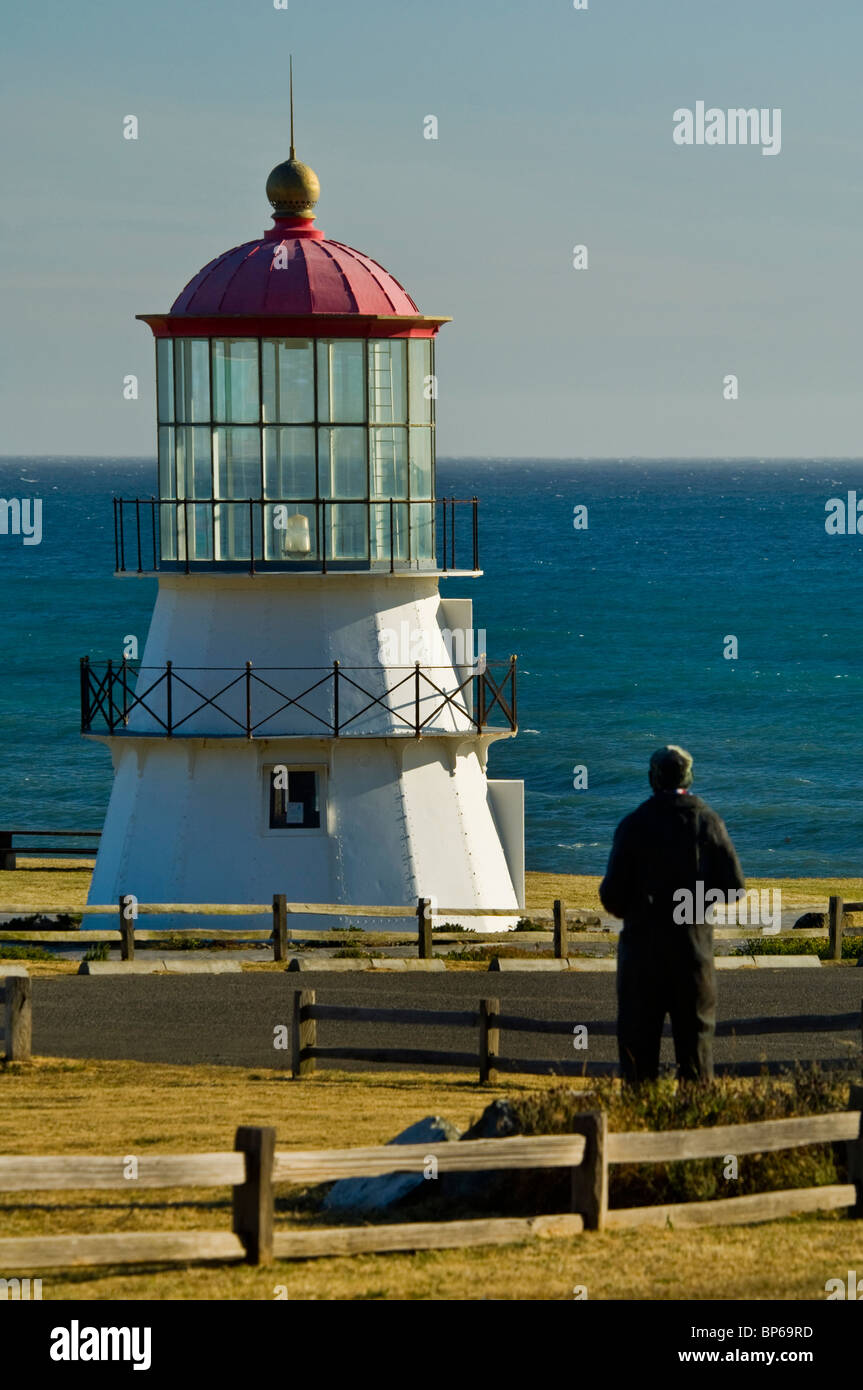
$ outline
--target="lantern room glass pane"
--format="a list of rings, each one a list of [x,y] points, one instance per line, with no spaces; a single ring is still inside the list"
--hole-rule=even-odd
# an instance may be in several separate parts
[[[413,338],[408,340],[410,410],[409,415],[411,424],[430,424],[433,417],[431,393],[435,384],[429,380],[433,373],[431,340]]]
[[[265,422],[295,423],[312,422],[315,417],[313,344],[311,340],[288,339],[279,341],[268,340],[262,341],[262,380],[263,418]]]
[[[368,507],[363,504],[353,504],[337,503],[326,507],[327,558],[335,560],[368,559]]]
[[[159,462],[159,490],[161,498],[172,498],[176,496],[176,478],[174,429],[166,426],[160,426],[158,432]]]
[[[412,498],[431,498],[433,494],[432,443],[432,429],[413,427],[409,430],[410,442],[410,489]]]
[[[220,503],[215,507],[215,522],[216,560],[251,560],[250,536],[254,534],[254,558],[260,560],[262,556],[261,529],[261,508],[259,504],[250,509],[248,503]]]
[[[258,344],[256,339],[214,339],[212,343],[213,361],[214,419],[221,422],[258,422],[260,417],[258,358]]]
[[[290,499],[314,499],[316,495],[315,432],[314,427],[267,427],[263,429],[264,445],[264,495],[271,498]]]
[[[185,427],[176,429],[176,497],[207,498],[212,496],[211,432],[208,426]]]
[[[404,428],[378,428],[370,430],[371,456],[371,495],[380,498],[406,498],[408,483],[408,431]]]
[[[415,561],[435,561],[434,536],[434,503],[430,501],[411,504],[411,558]]]
[[[320,496],[328,498],[366,498],[368,485],[366,448],[367,431],[360,427],[325,427],[318,430],[318,463]]]
[[[403,503],[395,503],[392,508],[392,552],[390,533],[390,507],[387,502],[372,505],[371,529],[372,559],[387,561],[391,558],[395,560],[408,560],[408,505]]]
[[[262,494],[261,459],[261,433],[257,428],[239,427],[221,427],[213,430],[214,474],[218,497],[238,499],[260,498]]]
[[[359,423],[366,421],[365,344],[362,340],[319,340],[317,346],[318,400],[318,419],[323,422]]]
[[[159,509],[159,520],[160,554],[162,560],[167,561],[177,560],[177,510],[175,504],[162,504]]]
[[[208,340],[177,338],[174,343],[174,418],[179,422],[189,423],[210,420],[209,349]]]
[[[407,418],[406,341],[397,339],[384,339],[369,341],[368,365],[369,420],[373,422],[384,423],[405,423]]]
[[[163,423],[172,423],[174,418],[173,344],[171,339],[161,338],[156,341],[157,371],[157,394],[158,422]]]

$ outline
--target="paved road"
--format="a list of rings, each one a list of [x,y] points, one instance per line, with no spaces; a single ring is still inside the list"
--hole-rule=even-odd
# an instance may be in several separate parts
[[[503,1011],[575,1024],[615,1019],[615,976],[606,974],[550,975],[507,975],[466,972],[412,977],[279,973],[193,977],[68,977],[33,980],[34,1050],[39,1055],[150,1060],[181,1064],[210,1063],[258,1067],[289,1066],[291,1054],[273,1047],[274,1028],[290,1024],[293,993],[300,986],[317,990],[318,1002],[381,1007],[468,1010],[484,995],[500,997]],[[860,1012],[863,972],[852,967],[809,971],[785,969],[719,975],[720,1019],[741,1019],[753,1016]],[[757,1037],[720,1038],[716,1043],[716,1062],[735,1063],[861,1057],[860,1025],[840,1033],[804,1034],[798,1031]],[[318,1044],[476,1051],[476,1029],[320,1022]],[[588,1053],[574,1051],[569,1037],[503,1033],[503,1056],[548,1060],[551,1071],[556,1061],[616,1061],[615,1037],[591,1035]],[[662,1058],[673,1061],[670,1038],[665,1040]]]

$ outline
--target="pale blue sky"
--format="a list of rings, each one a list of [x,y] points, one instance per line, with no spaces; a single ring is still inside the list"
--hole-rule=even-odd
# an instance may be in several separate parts
[[[323,184],[317,222],[330,235],[370,253],[401,279],[425,312],[454,316],[439,338],[439,454],[537,457],[858,455],[861,449],[861,278],[858,266],[863,200],[858,71],[863,42],[861,0],[592,0],[584,13],[565,0],[407,3],[403,0],[290,0],[287,12],[264,0],[42,1],[8,10],[3,19],[3,124],[0,288],[4,337],[0,394],[0,454],[137,455],[153,452],[152,343],[135,313],[164,310],[202,264],[270,224],[264,186],[269,169],[287,154],[287,54],[294,50],[298,155],[314,166]],[[672,142],[673,111],[701,99],[710,105],[782,108],[782,152],[766,159],[757,148],[680,148]],[[740,401],[723,401],[722,378],[732,371],[740,378]],[[141,400],[122,401],[122,376],[140,375]],[[138,142],[122,139],[122,117],[133,112],[141,122]],[[571,269],[573,243],[589,245],[590,270]],[[431,112],[439,119],[439,140],[423,140],[422,121]]]

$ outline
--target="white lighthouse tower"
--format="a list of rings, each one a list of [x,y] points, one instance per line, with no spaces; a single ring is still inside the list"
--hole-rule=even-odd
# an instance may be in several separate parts
[[[115,777],[88,901],[105,905],[130,892],[143,902],[256,903],[278,892],[300,903],[396,905],[431,896],[439,920],[458,920],[457,908],[513,908],[513,923],[524,903],[523,784],[487,779],[489,744],[516,731],[515,659],[495,665],[474,642],[471,600],[441,597],[440,577],[479,574],[477,503],[435,498],[435,339],[444,318],[424,316],[400,284],[369,256],[326,238],[313,224],[319,185],[314,172],[292,154],[266,181],[275,224],[259,238],[227,251],[197,273],[167,313],[141,315],[157,340],[158,497],[115,500],[116,572],[158,575],[158,597],[140,663],[82,664],[82,732],[109,745]],[[502,919],[478,917],[469,925],[499,930]],[[344,919],[330,916],[301,925],[338,925]]]

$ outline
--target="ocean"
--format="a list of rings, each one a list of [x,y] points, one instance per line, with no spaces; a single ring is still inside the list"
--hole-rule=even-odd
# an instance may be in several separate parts
[[[439,460],[437,495],[479,496],[481,580],[444,581],[443,593],[473,597],[475,626],[486,630],[489,659],[519,657],[519,735],[493,745],[489,774],[525,780],[527,865],[530,869],[591,874],[603,872],[614,827],[648,792],[646,769],[651,750],[665,742],[681,743],[695,756],[695,789],[724,816],[748,875],[855,875],[863,872],[863,747],[855,725],[863,691],[863,536],[826,534],[826,502],[863,488],[863,463],[856,461],[781,462],[519,461]],[[0,827],[99,828],[112,784],[109,752],[79,736],[78,658],[120,658],[125,634],[144,637],[155,596],[154,579],[114,576],[112,495],[151,495],[156,465],[149,460],[7,458],[0,461],[0,496],[43,499],[43,542],[26,547],[18,536],[0,535],[3,617],[0,639]],[[575,507],[587,507],[586,530],[573,526]]]

